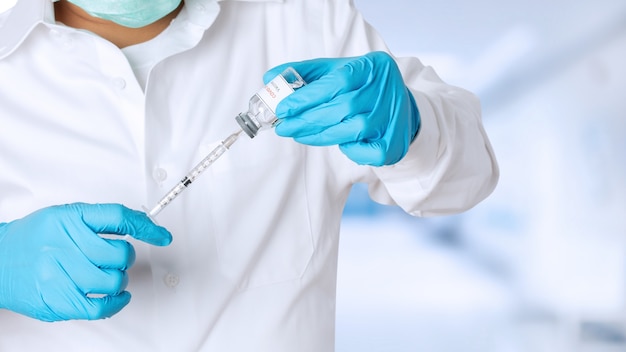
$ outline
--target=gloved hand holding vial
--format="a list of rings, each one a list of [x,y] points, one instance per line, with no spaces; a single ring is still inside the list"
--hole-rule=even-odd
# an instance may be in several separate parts
[[[281,122],[276,128],[276,133],[281,136],[294,138],[297,142],[314,146],[325,146],[338,145],[342,153],[357,164],[376,166],[393,165],[406,155],[410,145],[417,135],[421,124],[420,114],[412,93],[408,90],[396,63],[390,55],[384,52],[372,52],[362,56],[343,58],[325,58],[289,63],[275,67],[266,73],[265,78],[271,78],[286,67],[291,67],[298,71],[308,83],[307,87],[284,99],[277,108],[276,113]]]

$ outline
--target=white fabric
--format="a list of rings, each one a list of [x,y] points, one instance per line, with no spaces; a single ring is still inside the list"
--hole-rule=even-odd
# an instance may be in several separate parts
[[[228,152],[158,216],[159,223],[171,231],[175,239],[170,247],[158,248],[134,241],[138,259],[130,272],[131,304],[107,321],[43,323],[0,309],[0,351],[333,351],[334,342],[335,283],[339,226],[343,207],[353,182],[368,182],[373,200],[396,205],[417,216],[453,213],[469,208],[491,193],[498,176],[496,162],[481,125],[478,100],[470,93],[442,83],[434,72],[415,59],[398,59],[406,79],[416,98],[423,122],[420,133],[406,158],[394,166],[375,168],[356,166],[334,148],[309,148],[266,131],[252,140],[244,136]],[[188,0],[182,13],[156,41],[143,44],[146,52],[130,47],[122,51],[94,34],[55,24],[51,0],[20,0],[12,10],[0,17],[0,179],[0,222],[11,221],[47,205],[76,202],[117,202],[133,208],[150,207],[221,139],[238,128],[233,117],[247,107],[248,98],[262,86],[262,74],[269,68],[283,62],[321,57],[352,56],[387,47],[347,0],[224,1]]]

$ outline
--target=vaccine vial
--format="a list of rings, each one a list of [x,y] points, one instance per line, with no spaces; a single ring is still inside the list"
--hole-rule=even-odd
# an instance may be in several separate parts
[[[250,99],[248,111],[238,114],[235,118],[244,132],[251,138],[255,137],[259,131],[270,128],[275,126],[278,121],[275,114],[277,104],[297,89],[305,85],[305,82],[299,74],[292,68],[288,68],[277,76],[262,89],[260,90]]]

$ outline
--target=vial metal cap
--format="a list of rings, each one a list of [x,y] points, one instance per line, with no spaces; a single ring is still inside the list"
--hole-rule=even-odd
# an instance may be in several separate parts
[[[238,123],[243,131],[251,138],[253,138],[258,134],[259,128],[250,118],[246,113],[241,113],[237,115],[235,119]]]

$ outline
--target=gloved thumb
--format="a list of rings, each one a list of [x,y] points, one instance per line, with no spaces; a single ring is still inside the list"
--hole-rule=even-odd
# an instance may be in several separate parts
[[[81,213],[84,223],[95,233],[107,234],[128,235],[134,238],[153,245],[160,246],[165,246],[170,244],[172,240],[172,235],[164,228],[155,224],[145,213],[128,208],[120,204],[94,204],[75,203],[66,206],[76,207],[76,210]]]

